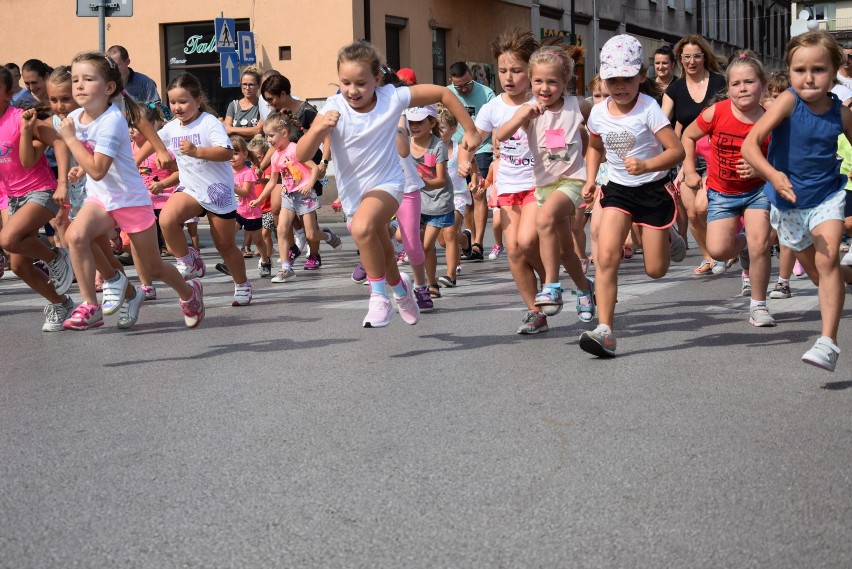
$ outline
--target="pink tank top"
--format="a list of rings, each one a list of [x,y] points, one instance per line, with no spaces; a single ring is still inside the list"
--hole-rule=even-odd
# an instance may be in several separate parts
[[[0,175],[3,179],[8,197],[14,198],[24,196],[34,191],[55,190],[58,184],[43,154],[32,168],[24,168],[20,162],[19,153],[19,148],[21,129],[20,118],[23,113],[22,109],[10,106],[0,119]]]

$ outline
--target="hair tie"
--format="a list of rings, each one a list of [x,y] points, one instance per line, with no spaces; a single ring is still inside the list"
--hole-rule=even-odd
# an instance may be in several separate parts
[[[122,95],[126,97],[129,95],[125,89],[122,89],[121,92]]]
[[[746,54],[742,53],[738,55],[739,59],[746,59],[748,56]]]

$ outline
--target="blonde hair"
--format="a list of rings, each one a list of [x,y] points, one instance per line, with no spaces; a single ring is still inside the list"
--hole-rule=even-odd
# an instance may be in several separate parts
[[[264,122],[264,128],[268,128],[277,132],[287,131],[291,141],[295,141],[296,132],[300,130],[301,126],[295,116],[291,111],[285,109],[279,112],[273,112],[268,115]]]
[[[445,125],[451,129],[455,129],[458,125],[458,121],[454,115],[442,104],[438,103],[436,106],[437,111],[437,115],[439,125]]]
[[[241,136],[237,135],[232,135],[229,139],[234,151],[248,154],[248,149],[247,145],[245,141]]]
[[[532,54],[529,60],[528,74],[532,77],[532,70],[534,65],[553,65],[560,69],[563,80],[565,84],[564,88],[566,93],[571,91],[576,79],[574,74],[575,64],[575,56],[582,56],[583,48],[581,47],[569,46],[576,49],[571,49],[567,46],[557,45],[542,46]]]
[[[142,116],[142,111],[139,105],[125,90],[121,74],[115,62],[109,57],[101,52],[93,51],[79,53],[74,58],[71,63],[89,63],[98,71],[101,76],[107,83],[112,82],[115,84],[115,91],[110,95],[110,99],[121,96],[124,102],[126,119],[131,126],[137,124]]]
[[[377,48],[369,42],[363,41],[357,41],[343,47],[338,51],[337,68],[339,69],[341,64],[347,62],[360,63],[364,63],[368,65],[373,75],[379,75],[381,67],[381,56]]]
[[[822,30],[805,33],[794,37],[788,43],[785,55],[785,62],[788,68],[790,67],[793,54],[800,48],[805,47],[812,47],[819,46],[824,48],[828,53],[834,68],[832,72],[836,73],[844,63],[846,56],[833,36]]]

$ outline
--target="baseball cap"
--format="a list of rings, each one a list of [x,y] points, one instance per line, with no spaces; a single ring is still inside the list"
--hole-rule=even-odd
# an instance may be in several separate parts
[[[636,38],[626,34],[622,34],[613,37],[605,43],[600,53],[600,76],[603,80],[618,77],[632,77],[638,75],[644,63],[643,47]]]
[[[397,76],[404,82],[408,85],[412,85],[417,84],[417,79],[415,74],[413,70],[409,68],[402,68],[397,71]]]
[[[429,116],[437,118],[437,110],[435,105],[428,105],[424,107],[416,107],[405,109],[405,115],[409,121],[415,121],[415,122],[424,120]]]

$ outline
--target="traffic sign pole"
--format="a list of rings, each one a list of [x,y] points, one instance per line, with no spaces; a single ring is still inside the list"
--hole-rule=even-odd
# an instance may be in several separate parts
[[[101,53],[105,53],[105,30],[106,8],[106,0],[98,0],[98,7],[99,29],[99,50]]]

